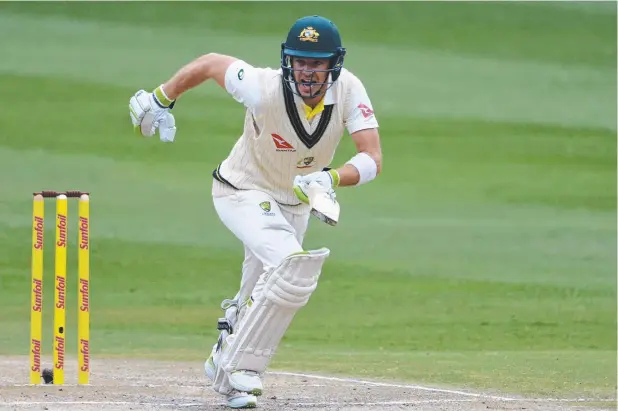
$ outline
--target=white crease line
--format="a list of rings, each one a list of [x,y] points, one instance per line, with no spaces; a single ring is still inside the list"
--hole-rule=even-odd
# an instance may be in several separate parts
[[[376,386],[426,391],[437,392],[480,398],[490,399],[502,401],[556,402],[612,402],[617,400],[615,399],[574,398],[573,399],[563,398],[538,398],[534,399],[526,398],[516,398],[490,395],[486,394],[436,388],[417,385],[396,384],[392,383],[367,381],[367,380],[345,378],[324,376],[309,374],[289,372],[278,372],[272,371],[268,374],[287,376],[292,376],[331,381],[343,382]],[[443,399],[438,401],[451,401]],[[406,404],[410,404],[414,402],[406,402]],[[458,400],[452,400],[455,402]]]
[[[492,399],[504,401],[515,400],[514,398],[490,395],[479,393],[475,393],[437,388],[415,385],[409,385],[380,382],[375,382],[363,380],[323,376],[308,374],[288,372],[270,372],[270,374],[286,376],[292,376],[333,381],[359,384],[384,387],[401,388],[415,390],[445,393],[472,397]]]

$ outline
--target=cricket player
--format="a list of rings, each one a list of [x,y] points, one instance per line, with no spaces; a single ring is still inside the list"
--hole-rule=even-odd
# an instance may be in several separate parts
[[[345,53],[337,26],[322,16],[306,16],[293,24],[281,49],[280,68],[260,68],[231,56],[212,53],[201,56],[180,68],[169,80],[150,92],[139,90],[130,100],[130,116],[136,131],[147,138],[158,131],[163,142],[174,142],[177,127],[171,111],[180,95],[212,79],[245,108],[244,129],[228,156],[213,171],[212,194],[215,209],[222,222],[244,245],[244,256],[240,289],[234,297],[221,303],[226,316],[218,320],[219,338],[205,364],[206,375],[213,381],[213,390],[226,396],[230,408],[254,408],[263,391],[262,378],[284,334],[297,311],[307,303],[318,282],[324,262],[331,252],[328,248],[305,250],[302,245],[309,220],[312,215],[331,225],[337,225],[340,210],[334,190],[339,187],[358,186],[371,182],[381,171],[382,156],[377,120],[363,82],[343,66]],[[330,168],[337,147],[346,130],[356,145],[357,153],[339,168]]]

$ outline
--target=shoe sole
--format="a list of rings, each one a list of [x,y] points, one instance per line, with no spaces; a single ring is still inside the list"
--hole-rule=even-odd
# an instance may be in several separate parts
[[[244,405],[240,407],[236,407],[228,405],[229,408],[236,409],[250,409],[257,408],[257,404],[255,403],[250,403],[245,405]]]
[[[241,404],[240,406],[235,406],[231,403],[233,402],[228,402],[228,407],[234,409],[241,409],[256,408],[257,406],[257,401],[248,400],[245,404]]]
[[[235,389],[239,391],[248,393],[257,397],[262,395],[264,389],[260,388],[256,388],[250,389],[246,387],[238,385],[232,384],[230,381],[230,385]]]

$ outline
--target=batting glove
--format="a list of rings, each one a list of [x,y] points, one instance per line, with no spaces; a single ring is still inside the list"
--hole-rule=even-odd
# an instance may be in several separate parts
[[[176,133],[175,120],[170,110],[174,105],[175,101],[170,100],[165,94],[161,86],[159,86],[151,93],[141,90],[131,97],[129,103],[129,112],[135,133],[145,137],[150,137],[154,135],[157,128],[159,128],[160,140],[166,142],[173,142]]]
[[[329,170],[311,173],[303,176],[299,175],[294,178],[294,191],[297,197],[302,201],[309,204],[308,188],[311,183],[315,183],[320,186],[320,190],[334,197],[334,189],[339,185],[339,175],[337,171],[333,169],[329,169]]]

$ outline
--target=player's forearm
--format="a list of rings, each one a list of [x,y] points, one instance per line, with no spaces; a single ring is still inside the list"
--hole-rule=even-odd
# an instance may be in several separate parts
[[[358,170],[353,166],[349,164],[347,164],[337,169],[339,176],[339,182],[338,186],[340,187],[349,186],[353,186],[357,184],[360,178],[360,174]]]
[[[163,85],[163,89],[168,98],[172,100],[176,99],[185,92],[199,85],[208,80],[210,72],[209,67],[211,63],[211,59],[207,54],[192,61],[181,68],[165,83]]]
[[[339,176],[339,187],[352,186],[357,185],[361,177],[361,173],[355,165],[347,163],[343,166],[337,169]],[[365,153],[374,161],[375,165],[375,175],[379,174],[381,170],[381,155],[374,153]],[[363,168],[368,166],[363,165],[359,165],[359,167]],[[366,175],[366,167],[363,171]]]

